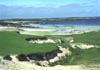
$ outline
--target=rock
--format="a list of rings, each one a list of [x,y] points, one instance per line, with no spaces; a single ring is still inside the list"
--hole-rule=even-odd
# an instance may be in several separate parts
[[[11,61],[13,59],[9,56],[11,55],[6,55],[8,56],[4,56],[3,59]]]
[[[61,40],[61,43],[64,43],[64,40]]]
[[[35,38],[27,38],[26,41],[29,41],[34,40],[32,41],[39,40],[48,40],[48,38],[46,37],[39,37]]]
[[[34,60],[39,61],[44,60],[44,56],[41,54],[30,54],[26,56],[31,60]]]
[[[29,61],[27,58],[27,56],[23,54],[21,54],[17,56],[18,60],[21,61]]]
[[[18,34],[20,34],[20,32],[18,31],[15,32]]]
[[[56,54],[63,52],[58,49],[56,50],[54,50],[50,52],[47,52],[45,55],[46,59],[48,60],[52,59],[58,55]]]

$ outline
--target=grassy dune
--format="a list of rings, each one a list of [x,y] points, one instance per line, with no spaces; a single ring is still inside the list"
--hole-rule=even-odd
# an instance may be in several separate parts
[[[58,62],[50,65],[54,65],[58,64],[63,65],[67,65],[72,64],[70,65],[76,64],[74,65],[79,64],[86,64],[84,65],[92,64],[96,64],[100,63],[100,48],[95,48],[86,49],[84,50],[77,47],[78,48],[74,49],[70,47],[70,51],[72,52],[72,55],[68,57],[64,58]],[[100,47],[100,31],[96,31],[98,32],[90,32],[82,34],[78,34],[66,36],[63,36],[63,38],[68,37],[73,37],[75,41],[75,42],[87,44],[94,45],[96,45],[94,46],[98,45],[98,47]]]

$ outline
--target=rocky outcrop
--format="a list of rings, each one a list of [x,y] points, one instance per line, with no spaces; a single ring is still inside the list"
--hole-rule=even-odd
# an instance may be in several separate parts
[[[34,40],[32,41],[39,40],[47,40],[49,38],[45,37],[40,37],[36,38],[28,38],[26,39],[27,41]]]
[[[22,54],[19,55],[15,57],[20,61],[29,61],[26,55]]]
[[[58,48],[57,49],[50,52],[42,53],[38,53],[24,54],[20,54],[15,56],[11,56],[11,58],[9,54],[9,56],[5,56],[4,59],[12,61],[11,60],[14,62],[18,61],[19,62],[26,62],[33,63],[40,66],[47,66],[50,64],[48,63],[53,63],[59,61],[61,57],[62,58],[67,56],[65,55],[71,55],[71,53],[69,49],[67,48],[63,48],[62,46],[58,46]]]
[[[58,49],[54,50],[50,52],[47,52],[44,54],[39,53],[29,54],[26,56],[31,60],[40,61],[53,59],[53,58],[57,56],[58,53],[62,53],[63,52]]]
[[[44,59],[44,58],[43,54],[39,54],[38,53],[34,54],[28,54],[27,57],[31,60],[39,61],[43,61]]]
[[[8,55],[3,57],[4,60],[8,60],[11,61],[13,59],[9,56],[11,55]]]
[[[61,52],[58,48],[57,50],[54,50],[50,52],[45,53],[45,56],[47,60],[53,59],[53,58],[57,56],[58,53],[62,53],[62,50]]]
[[[32,60],[39,61],[48,60],[52,59],[58,55],[58,53],[62,53],[61,49],[60,51],[59,48],[57,48],[57,49],[50,52],[47,52],[43,54],[41,53],[35,53],[24,55],[26,54],[20,54],[15,57],[20,61],[27,61]],[[9,60],[13,59],[9,56],[11,55],[8,55],[4,57],[4,59]]]
[[[27,38],[26,41],[28,41],[30,43],[55,43],[55,41],[51,39],[49,39],[46,37],[39,37],[35,38]]]

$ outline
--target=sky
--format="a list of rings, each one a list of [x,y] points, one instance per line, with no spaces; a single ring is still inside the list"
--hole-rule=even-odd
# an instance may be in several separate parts
[[[47,18],[62,17],[83,17],[87,16],[85,17],[92,16],[100,16],[100,0],[0,0],[0,19],[5,18]]]
[[[15,6],[31,6],[35,7],[33,6],[38,7],[49,7],[47,6],[52,7],[58,7],[63,5],[74,4],[81,4],[85,5],[83,4],[90,5],[100,5],[100,0],[0,0],[0,4],[2,5]]]

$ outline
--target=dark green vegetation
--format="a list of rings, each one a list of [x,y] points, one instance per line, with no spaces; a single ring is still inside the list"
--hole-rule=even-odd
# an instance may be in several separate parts
[[[53,50],[57,48],[56,45],[57,44],[46,43],[48,44],[35,44],[29,43],[24,39],[32,37],[36,37],[37,36],[24,35],[20,35],[15,32],[2,32],[4,31],[0,32],[0,55],[14,54],[18,54],[23,53],[21,54],[35,53],[45,53],[45,52]]]

